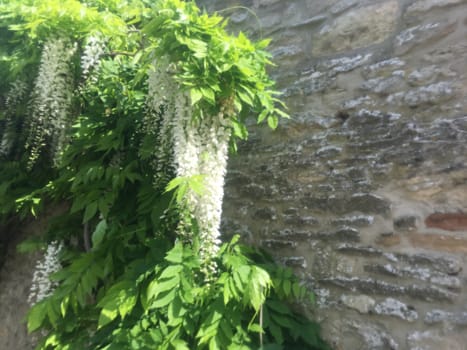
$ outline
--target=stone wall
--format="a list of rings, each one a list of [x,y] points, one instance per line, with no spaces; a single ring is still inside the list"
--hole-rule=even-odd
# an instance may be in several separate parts
[[[3,241],[4,247],[0,261],[0,350],[29,350],[34,349],[34,340],[27,334],[26,317],[29,307],[27,302],[36,263],[41,256],[40,252],[30,253],[21,253],[17,251],[17,245],[29,237],[40,234],[47,226],[47,222],[51,215],[46,215],[42,219],[5,226],[0,226],[0,242]]]
[[[230,17],[230,28],[234,31],[242,30],[257,38],[272,37],[271,49],[277,66],[271,71],[285,97],[292,118],[273,133],[263,128],[253,128],[249,141],[241,145],[239,154],[231,159],[226,189],[224,224],[229,231],[233,228],[249,239],[267,248],[283,263],[292,266],[308,285],[316,291],[318,302],[317,316],[323,323],[325,336],[336,349],[409,349],[414,350],[467,349],[467,271],[463,268],[467,257],[467,1],[463,0],[269,0],[219,1],[198,1],[211,11],[224,9],[222,14]],[[246,6],[255,12],[257,16],[240,6]]]

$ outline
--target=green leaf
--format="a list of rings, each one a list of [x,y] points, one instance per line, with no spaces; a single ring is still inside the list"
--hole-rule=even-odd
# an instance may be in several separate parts
[[[62,317],[65,317],[67,312],[68,305],[70,300],[70,296],[65,296],[60,304],[60,310]]]
[[[249,331],[257,333],[263,333],[264,331],[262,327],[259,324],[253,323],[249,325],[248,328]]]
[[[175,244],[175,245],[167,254],[165,258],[167,261],[178,264],[181,264],[183,260],[183,251],[184,253],[183,244],[179,242]]]
[[[232,124],[234,131],[234,135],[239,138],[243,140],[246,140],[248,136],[248,132],[246,127],[243,123],[236,121],[238,120],[234,120],[233,119]]]
[[[118,308],[117,304],[115,300],[113,300],[106,304],[104,308],[101,311],[98,321],[98,328],[100,328],[108,324],[114,320],[118,315]]]
[[[150,304],[152,308],[161,308],[166,306],[174,300],[176,292],[177,291],[173,289],[168,292],[162,297],[158,298]]]
[[[190,90],[191,104],[192,106],[199,102],[203,96],[202,91],[196,88],[193,88],[191,89]]]
[[[291,284],[290,280],[284,280],[283,283],[283,287],[284,293],[286,297],[289,297],[291,292]]]
[[[32,332],[40,328],[42,325],[44,321],[47,314],[47,304],[43,301],[34,305],[29,311],[27,319],[28,319],[27,324],[28,332]]]
[[[278,117],[275,115],[270,115],[269,117],[268,115],[267,121],[270,128],[274,130],[277,128],[278,124]]]
[[[133,293],[126,293],[122,295],[121,296],[121,300],[118,307],[118,311],[120,315],[121,318],[123,319],[133,310],[135,306],[137,301],[137,296]]]
[[[55,303],[51,301],[50,301],[46,303],[47,307],[47,315],[50,322],[54,328],[56,328],[60,317],[60,312],[57,307],[58,305]]]
[[[168,279],[179,278],[179,274],[183,269],[183,265],[171,265],[169,266],[163,270],[162,274],[160,275],[158,279],[160,280],[164,279]]]
[[[264,121],[264,120],[267,116],[269,114],[269,110],[265,109],[263,109],[261,113],[259,115],[257,121],[258,124]]]
[[[197,58],[203,58],[207,56],[207,43],[203,41],[196,39],[180,35],[177,33],[175,33],[175,36],[178,41],[182,44],[186,45],[192,52],[193,50],[193,56]]]
[[[92,235],[92,239],[93,249],[97,248],[103,240],[105,236],[107,229],[107,223],[105,219],[104,219],[99,222],[94,231]]]
[[[210,88],[202,88],[204,87],[200,88],[201,92],[203,96],[207,101],[213,105],[215,105],[215,95],[214,91]]]
[[[174,298],[173,302],[170,303],[168,307],[167,315],[168,319],[169,320],[168,325],[172,326],[176,326],[184,322],[184,318],[182,317],[185,313],[185,309],[182,308],[182,302],[181,300],[178,296]]]
[[[176,339],[171,342],[171,344],[174,348],[176,350],[190,350],[187,343],[181,339]]]
[[[147,290],[147,296],[148,300],[152,299],[153,298],[157,298],[160,294],[174,289],[180,282],[180,278],[176,275],[174,278],[163,281],[155,280],[150,283]]]
[[[85,223],[87,222],[94,217],[97,211],[98,207],[98,203],[97,201],[93,201],[88,205],[86,207],[83,219],[83,223]]]
[[[237,93],[240,99],[245,103],[252,107],[254,106],[253,100],[251,98],[248,94],[240,91],[237,92]]]

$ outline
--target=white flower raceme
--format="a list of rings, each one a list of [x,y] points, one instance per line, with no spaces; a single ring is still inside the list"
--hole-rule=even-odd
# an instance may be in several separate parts
[[[58,256],[63,247],[63,244],[56,241],[49,243],[42,259],[37,261],[28,298],[28,302],[30,305],[34,305],[50,295],[51,295],[57,284],[50,280],[50,275],[60,270],[61,266]]]
[[[9,91],[6,97],[5,104],[5,114],[6,116],[5,127],[3,131],[0,146],[0,154],[7,155],[9,154],[13,145],[16,135],[15,124],[14,120],[15,114],[15,109],[23,102],[27,92],[27,87],[26,83],[20,80],[18,80],[12,83]]]
[[[149,73],[148,80],[148,85],[147,112],[144,119],[144,132],[156,136],[156,150],[152,164],[154,171],[154,182],[157,189],[163,190],[172,177],[174,172],[172,131],[174,111],[174,99],[176,95],[176,85],[170,75],[168,60],[163,58],[153,63],[154,70]]]
[[[229,121],[233,111],[228,102],[223,105],[217,115],[194,118],[192,105],[190,97],[173,79],[173,73],[176,68],[168,63],[168,59],[162,59],[154,63],[154,71],[150,73],[148,80],[148,112],[145,118],[144,125],[145,131],[154,135],[158,141],[155,156],[155,182],[159,183],[168,174],[189,179],[200,176],[202,180],[202,191],[198,192],[190,188],[185,195],[185,206],[184,210],[187,217],[182,217],[178,229],[178,233],[182,238],[190,240],[193,233],[190,218],[196,219],[198,225],[200,246],[200,257],[204,264],[206,274],[215,273],[216,267],[212,259],[218,251],[220,244],[220,225],[222,209],[224,179],[226,171],[228,152],[228,145],[231,133],[231,129]],[[167,169],[174,169],[174,174],[168,173]]]
[[[43,147],[50,142],[51,151],[55,164],[59,160],[62,149],[66,141],[66,130],[69,123],[69,109],[71,104],[72,94],[72,75],[70,67],[71,59],[76,50],[76,46],[63,39],[51,39],[44,46],[42,53],[38,75],[34,83],[33,98],[31,108],[31,118],[29,124],[29,135],[27,140],[26,147],[30,151],[29,167],[33,165],[39,156]]]
[[[230,137],[230,128],[226,111],[223,107],[218,115],[204,118],[196,121],[192,118],[191,107],[191,101],[186,93],[180,93],[176,100],[176,112],[173,129],[174,137],[174,158],[177,176],[190,178],[197,175],[202,175],[203,192],[199,193],[191,190],[187,195],[187,203],[188,209],[197,221],[199,229],[201,247],[200,252],[201,261],[208,262],[207,268],[213,271],[216,267],[210,260],[218,251],[220,244],[220,227],[222,208],[224,180],[226,170],[228,154],[228,144]]]
[[[84,48],[83,53],[81,57],[81,66],[83,77],[87,78],[90,72],[98,67],[100,63],[100,59],[104,53],[105,47],[105,42],[101,35],[95,35],[90,37],[89,37]]]

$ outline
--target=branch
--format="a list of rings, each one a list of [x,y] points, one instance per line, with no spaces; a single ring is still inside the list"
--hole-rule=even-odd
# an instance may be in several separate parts
[[[84,225],[83,236],[84,244],[84,248],[86,252],[90,251],[91,247],[90,239],[89,234],[89,224],[86,222]]]

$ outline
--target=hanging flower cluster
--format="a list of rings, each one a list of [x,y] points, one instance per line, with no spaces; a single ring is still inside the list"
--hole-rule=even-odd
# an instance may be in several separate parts
[[[205,262],[206,272],[211,274],[217,268],[211,260],[218,250],[220,245],[220,225],[222,209],[223,191],[228,155],[228,145],[231,134],[230,118],[233,113],[233,104],[230,100],[223,103],[218,114],[201,118],[193,118],[193,108],[190,97],[172,78],[171,73],[174,69],[163,60],[156,64],[155,71],[149,75],[149,104],[156,117],[147,128],[153,127],[160,144],[156,153],[156,180],[159,180],[168,165],[174,167],[176,177],[189,179],[198,176],[202,177],[202,191],[189,190],[185,195],[185,203],[188,216],[196,219],[199,231],[200,249],[200,259]],[[190,221],[182,218],[179,228],[179,234],[183,237],[189,236],[193,230]]]
[[[50,275],[60,270],[61,266],[58,257],[63,248],[63,244],[55,241],[48,244],[46,251],[42,259],[37,261],[28,298],[28,303],[32,306],[52,294],[57,285],[50,280]]]
[[[202,192],[191,191],[187,195],[187,205],[190,212],[197,220],[201,245],[200,250],[200,258],[207,263],[217,253],[220,243],[220,226],[222,207],[224,180],[227,165],[228,151],[228,144],[230,137],[229,117],[232,110],[226,104],[222,106],[220,112],[216,115],[198,119],[192,118],[191,107],[191,100],[187,94],[180,94],[177,99],[174,124],[174,154],[177,176],[191,178],[198,175],[202,175]],[[210,263],[211,268],[216,268]]]
[[[157,190],[163,190],[174,174],[173,149],[172,131],[173,127],[173,120],[175,108],[175,99],[177,86],[170,75],[171,67],[167,58],[165,57],[153,63],[154,69],[148,74],[148,86],[147,111],[143,123],[143,130],[146,134],[155,136],[157,150],[152,161],[152,165],[154,172],[154,183]]]
[[[84,48],[83,53],[81,57],[81,64],[82,74],[84,78],[87,78],[92,70],[94,70],[99,67],[101,57],[103,56],[105,48],[105,42],[101,35],[94,35],[89,37]]]
[[[16,135],[14,115],[15,117],[15,110],[24,100],[26,96],[27,92],[27,84],[20,80],[18,80],[12,83],[9,91],[6,97],[5,104],[5,112],[6,116],[5,127],[3,132],[1,141],[0,146],[0,155],[8,155],[11,151]]]
[[[66,141],[66,131],[70,121],[68,117],[71,104],[72,95],[71,72],[71,60],[76,50],[76,46],[63,39],[51,39],[44,46],[42,53],[38,75],[34,84],[31,111],[31,116],[29,124],[29,133],[26,145],[26,148],[29,152],[29,167],[32,167],[39,157],[44,146],[49,143],[53,157],[54,163],[57,164],[63,147]]]

